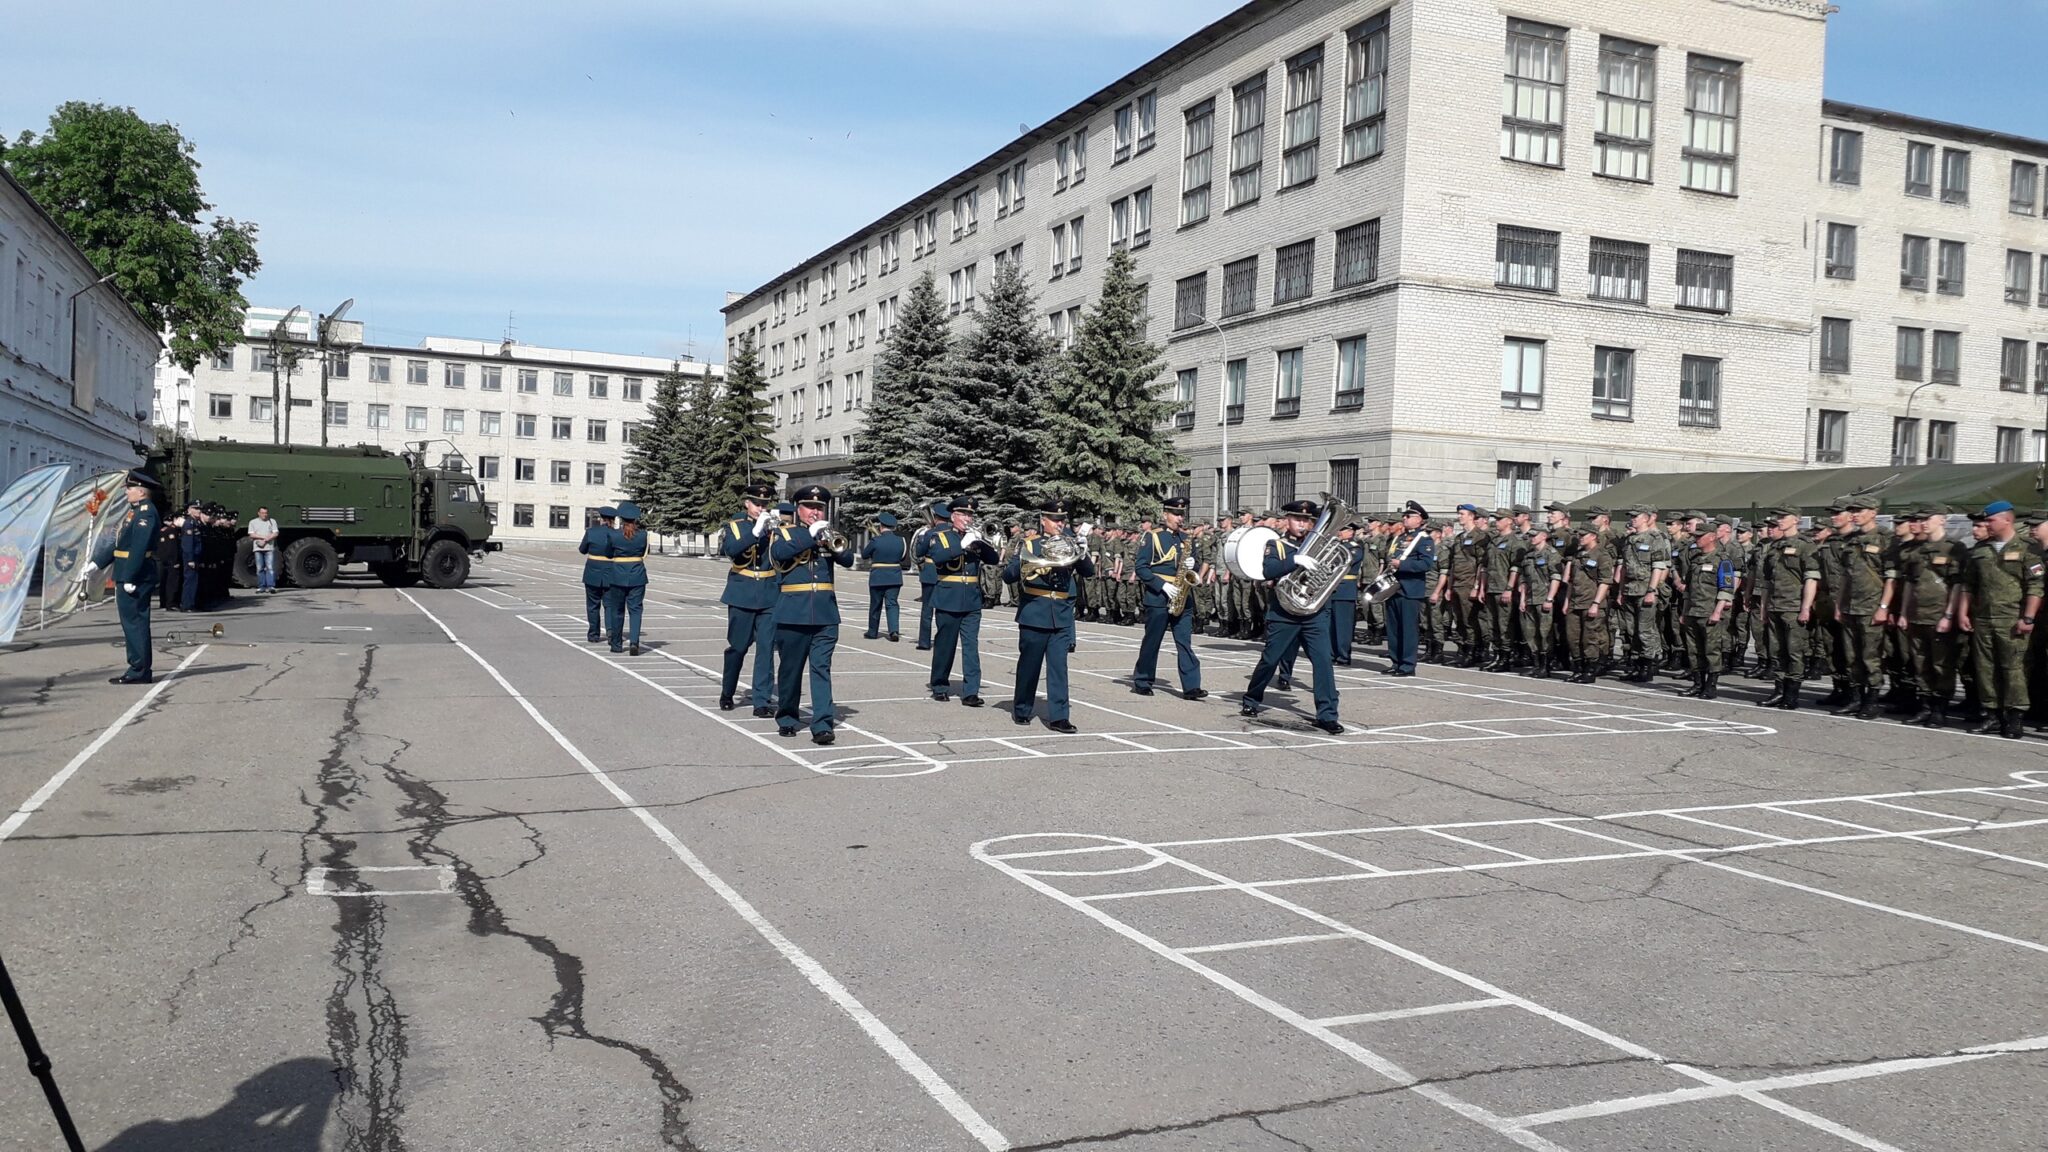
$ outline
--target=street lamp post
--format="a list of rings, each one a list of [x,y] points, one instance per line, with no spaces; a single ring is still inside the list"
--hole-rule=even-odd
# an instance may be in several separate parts
[[[1910,392],[1906,405],[1904,418],[1912,432],[1912,439],[1908,441],[1905,465],[1910,466],[1917,462],[1918,448],[1918,428],[1913,423],[1913,407],[1919,393],[1938,382],[1932,379],[1919,385]]]
[[[77,372],[77,299],[94,288],[110,283],[119,273],[108,273],[82,288],[70,294],[66,304],[69,312],[70,330],[68,366],[71,386],[74,394],[73,399],[76,404]]]
[[[343,319],[354,303],[350,297],[329,314],[319,318],[316,327],[316,353],[320,359],[320,441],[322,448],[328,445],[328,430],[327,410],[330,372],[329,353],[332,326]]]
[[[1221,430],[1221,461],[1216,498],[1217,519],[1223,518],[1228,493],[1229,475],[1229,412],[1228,343],[1227,334],[1216,321],[1204,316],[1201,320],[1202,325],[1215,331],[1220,341],[1219,366],[1219,426]]]

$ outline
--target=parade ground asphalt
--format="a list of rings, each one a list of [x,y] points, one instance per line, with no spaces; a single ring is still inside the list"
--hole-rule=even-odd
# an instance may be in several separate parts
[[[864,1152],[995,1149],[1500,1150],[2041,1150],[2048,1138],[2048,745],[1754,707],[1766,685],[1730,677],[1718,702],[1679,699],[1677,684],[1581,686],[1442,668],[1395,680],[1372,649],[1340,675],[1345,736],[1316,732],[1306,692],[1272,693],[1259,721],[1235,714],[1255,645],[1199,638],[1209,700],[1180,699],[1167,653],[1157,695],[1130,693],[1137,630],[1084,623],[1074,661],[1074,736],[1010,720],[1016,633],[1007,610],[986,615],[982,710],[931,701],[908,590],[904,641],[863,640],[864,578],[842,575],[838,743],[824,748],[717,703],[722,565],[654,557],[641,657],[586,643],[576,556],[524,549],[486,558],[463,590],[391,589],[354,576],[327,590],[241,597],[217,614],[156,616],[156,685],[118,688],[119,630],[102,608],[0,649],[0,898],[0,946],[90,1148],[120,1152],[582,1149]],[[39,1090],[0,1034],[0,1149],[59,1148]]]

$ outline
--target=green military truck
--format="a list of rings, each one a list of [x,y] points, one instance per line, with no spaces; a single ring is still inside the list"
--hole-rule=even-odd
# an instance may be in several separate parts
[[[491,537],[492,525],[479,485],[459,456],[443,457],[438,467],[427,465],[425,444],[401,454],[373,446],[334,448],[177,440],[158,445],[148,463],[166,487],[174,516],[192,502],[215,502],[235,512],[244,524],[265,506],[279,526],[279,579],[308,589],[332,584],[341,565],[363,563],[387,585],[457,588],[468,579],[472,556],[503,548]],[[257,584],[252,541],[244,537],[237,546],[233,576],[243,588]]]

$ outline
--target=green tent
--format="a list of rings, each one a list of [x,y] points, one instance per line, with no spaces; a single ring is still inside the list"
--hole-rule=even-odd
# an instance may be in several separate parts
[[[2037,464],[1940,465],[1830,468],[1797,470],[1639,475],[1572,503],[1572,513],[1581,514],[1596,506],[1618,510],[1642,504],[1662,510],[1699,510],[1711,516],[1731,516],[1753,521],[1777,507],[1793,507],[1810,516],[1824,516],[1826,507],[1840,497],[1858,494],[1875,498],[1882,513],[1894,513],[1917,503],[1945,504],[1966,512],[2003,499],[2023,510],[2048,504],[2043,488],[2043,468]]]

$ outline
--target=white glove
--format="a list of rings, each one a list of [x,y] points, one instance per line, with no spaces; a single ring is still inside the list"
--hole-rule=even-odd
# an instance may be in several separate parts
[[[1304,554],[1297,554],[1294,558],[1297,569],[1312,576],[1320,572],[1324,566],[1321,561],[1310,555]]]
[[[1077,528],[1076,533],[1077,539],[1084,542],[1091,536],[1094,529],[1092,523],[1083,523]]]
[[[978,529],[970,529],[963,535],[962,542],[963,550],[972,550],[975,546],[983,543],[984,539]]]
[[[81,571],[80,578],[82,581],[89,580],[94,573],[99,570],[99,565],[94,561],[88,560]]]
[[[136,593],[137,587],[134,583],[123,583],[122,588],[125,593],[132,595]]]
[[[754,523],[754,535],[758,537],[766,533],[775,519],[775,513],[771,511],[765,511],[758,515]]]
[[[822,519],[808,526],[807,531],[814,543],[829,531],[829,524]]]

